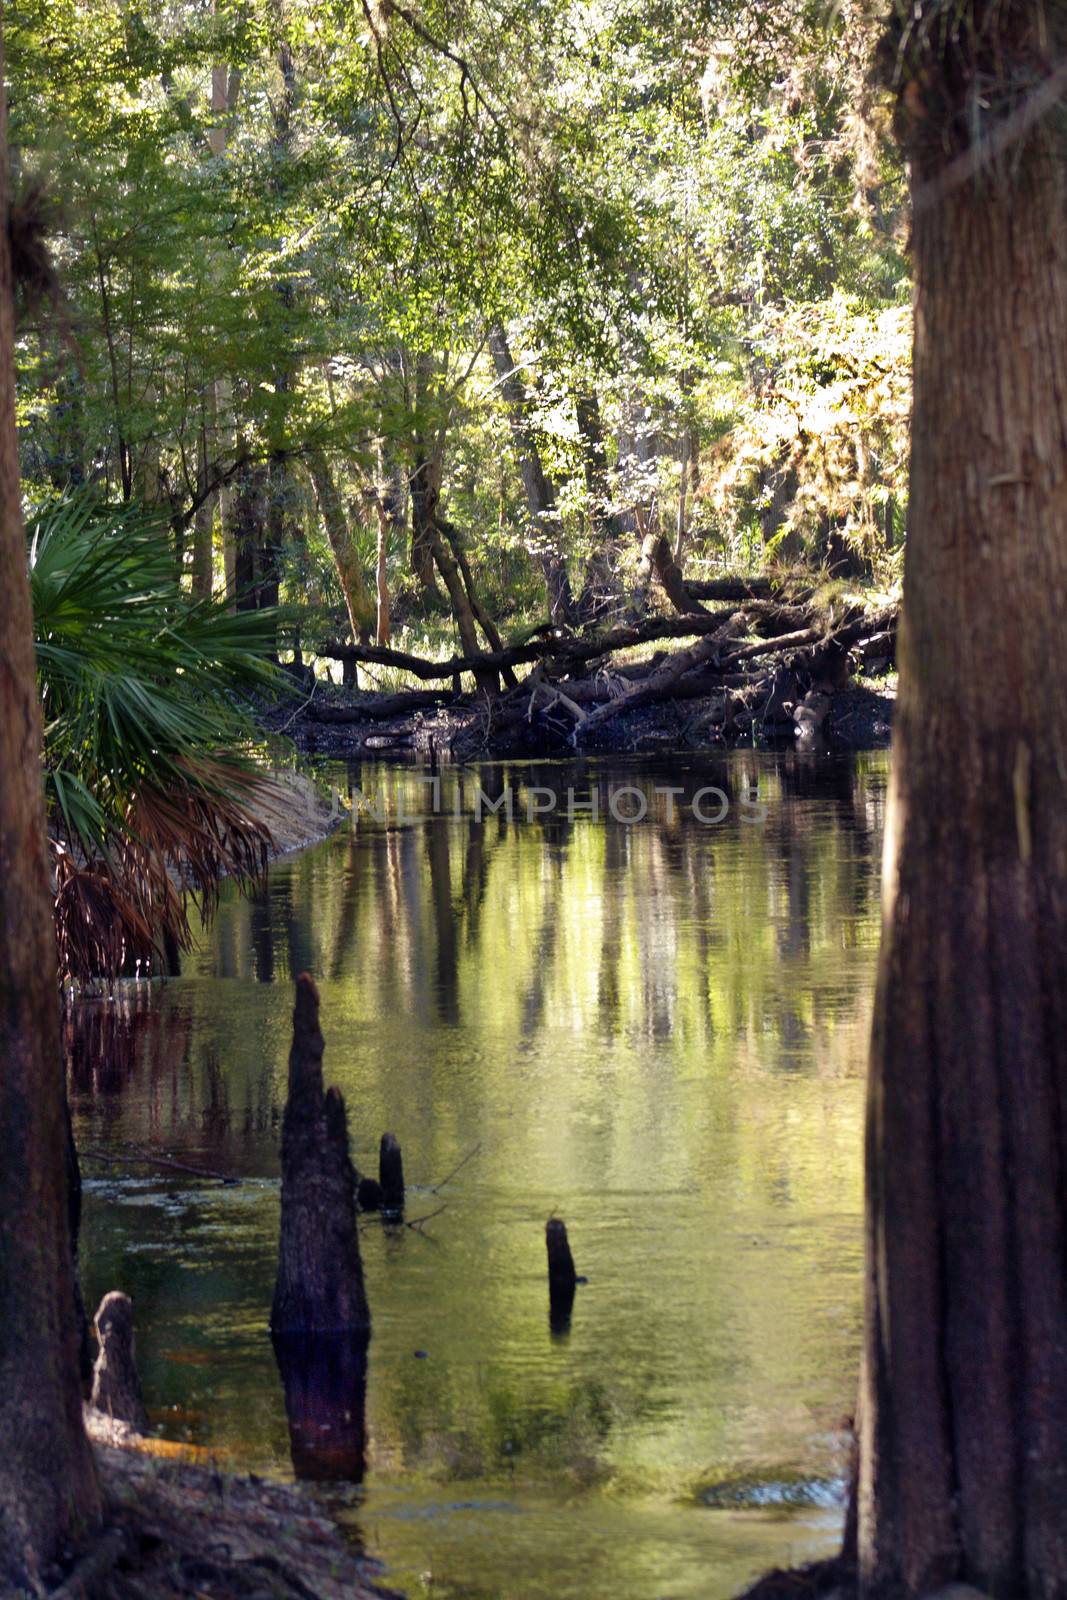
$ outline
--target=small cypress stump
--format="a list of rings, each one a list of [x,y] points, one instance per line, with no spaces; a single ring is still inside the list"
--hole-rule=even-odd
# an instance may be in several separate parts
[[[565,1223],[561,1219],[551,1218],[546,1225],[546,1243],[547,1247],[551,1326],[556,1331],[563,1331],[569,1323],[578,1281]]]
[[[381,1138],[379,1158],[379,1177],[382,1209],[389,1212],[403,1213],[405,1202],[405,1189],[401,1147],[393,1133],[385,1132]]]
[[[148,1420],[136,1367],[132,1304],[128,1296],[120,1291],[113,1291],[104,1296],[96,1313],[94,1323],[100,1348],[93,1371],[91,1404],[94,1409],[113,1419],[128,1424],[136,1433],[147,1433]]]
[[[382,1209],[383,1198],[381,1186],[377,1179],[366,1177],[360,1177],[358,1182],[357,1197],[359,1209],[366,1212],[376,1212]]]
[[[356,1222],[355,1174],[349,1154],[347,1120],[343,1096],[335,1086],[324,1092],[322,1065],[324,1042],[319,1024],[319,994],[309,974],[297,978],[286,1107],[283,1123],[281,1213],[278,1269],[270,1322],[274,1334],[369,1332],[370,1318],[365,1293]]]

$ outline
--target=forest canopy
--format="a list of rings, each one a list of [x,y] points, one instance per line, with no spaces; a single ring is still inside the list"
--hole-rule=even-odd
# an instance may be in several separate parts
[[[307,649],[342,634],[385,642],[399,622],[424,639],[437,614],[463,627],[447,570],[463,553],[491,616],[588,618],[625,599],[640,606],[675,563],[691,577],[797,559],[890,576],[905,523],[909,354],[903,171],[870,106],[870,29],[858,4],[750,7],[558,0],[507,8],[479,0],[412,6],[369,0],[349,9],[315,0],[133,6],[44,2],[7,8],[16,235],[40,264],[23,293],[18,344],[20,441],[27,495],[36,503],[88,483],[108,502],[138,501],[165,513],[182,582],[200,597],[222,589],[242,607],[301,602],[297,631]]]

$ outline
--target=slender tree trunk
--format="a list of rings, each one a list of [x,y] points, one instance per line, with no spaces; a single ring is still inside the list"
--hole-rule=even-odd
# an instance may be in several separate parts
[[[14,307],[7,216],[6,110],[0,89],[0,328],[0,592],[5,597],[0,652],[0,1190],[0,1584],[6,1594],[23,1589],[35,1593],[48,1566],[89,1534],[101,1515],[99,1487],[82,1422],[73,1270],[68,1215],[65,1094],[60,1046],[55,950],[41,785],[41,737],[24,532],[22,524],[14,406]],[[3,80],[3,54],[0,40],[0,86]]]
[[[411,481],[412,526],[411,535],[411,558],[412,570],[424,594],[436,593],[436,586],[433,551],[434,521],[440,490],[438,464],[429,456],[419,454]]]
[[[412,436],[414,465],[410,479],[411,509],[412,514],[411,547],[412,570],[426,599],[437,597],[433,551],[434,523],[441,491],[443,439],[439,430],[431,428],[429,415],[433,402],[436,365],[433,352],[420,352],[414,359],[414,423]]]
[[[597,392],[591,389],[576,396],[576,418],[582,445],[587,510],[592,536],[592,550],[586,569],[578,610],[584,617],[601,608],[607,598],[620,592],[616,572],[621,549],[629,531],[625,517],[613,508],[613,495],[603,428]]]
[[[211,68],[211,111],[218,120],[208,131],[208,144],[213,155],[218,158],[226,152],[230,124],[236,108],[240,87],[240,72],[219,63]],[[237,555],[234,521],[234,492],[228,483],[220,488],[217,498],[226,596],[232,605],[236,603],[237,585],[236,573]],[[220,379],[210,386],[209,414],[215,426],[218,452],[224,457],[232,446],[232,388],[228,379]]]
[[[203,501],[195,513],[194,522],[192,576],[192,594],[196,599],[209,598],[212,590],[214,514],[217,496],[212,494]],[[207,482],[208,464],[207,424],[206,416],[199,432],[198,449],[198,492],[202,492]],[[213,385],[209,394],[210,402],[214,400]],[[209,407],[205,400],[205,413]]]
[[[885,863],[883,943],[871,1054],[867,1143],[867,1281],[856,1537],[861,1588],[871,1595],[919,1594],[958,1577],[996,1596],[1067,1596],[1067,774],[1067,192],[1053,121],[1015,143],[998,174],[928,189],[964,128],[965,91],[1016,75],[1026,94],[1067,45],[1063,8],[1048,11],[1044,45],[1027,5],[973,0],[951,51],[920,53],[934,5],[908,10],[921,69],[903,95],[916,196],[913,457],[899,697]]]
[[[482,649],[477,632],[477,619],[460,567],[435,519],[430,529],[431,547],[434,561],[443,579],[464,655],[477,654]],[[499,688],[499,674],[489,669],[475,671],[475,678],[479,688],[488,694],[495,694]]]
[[[544,470],[530,413],[530,404],[525,385],[514,364],[504,328],[496,323],[489,331],[488,342],[508,412],[512,435],[537,546],[536,557],[545,577],[550,619],[557,623],[573,623],[577,614],[565,560],[559,549],[559,515],[555,490]]]
[[[346,606],[353,641],[366,642],[375,623],[375,602],[370,592],[351,532],[343,501],[323,452],[314,451],[307,453],[305,459],[334,559]]]
[[[390,602],[388,583],[388,556],[391,534],[402,535],[405,523],[404,512],[404,489],[401,476],[395,468],[388,470],[385,451],[379,446],[378,476],[379,484],[375,499],[378,534],[376,552],[376,593],[377,605],[375,641],[379,646],[388,645],[391,635]]]
[[[375,578],[376,600],[375,642],[379,647],[388,645],[391,634],[387,563],[390,526],[389,517],[380,495],[375,495],[374,505],[377,527]]]
[[[232,506],[232,520],[234,543],[234,569],[235,603],[237,611],[258,609],[259,604],[260,552],[267,511],[267,476],[265,467],[248,465],[243,469],[235,484]]]

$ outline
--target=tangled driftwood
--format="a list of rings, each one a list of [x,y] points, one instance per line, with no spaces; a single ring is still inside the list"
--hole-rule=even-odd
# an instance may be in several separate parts
[[[574,632],[546,624],[505,649],[436,661],[380,647],[331,644],[323,653],[347,660],[402,669],[426,682],[452,679],[452,688],[403,692],[345,707],[313,706],[310,720],[335,723],[398,719],[422,710],[478,706],[486,724],[486,743],[507,738],[525,723],[561,720],[570,744],[580,748],[621,715],[653,702],[718,697],[721,725],[728,729],[739,715],[794,725],[801,737],[811,738],[825,719],[828,695],[843,685],[856,662],[876,654],[892,656],[898,611],[896,603],[871,610],[855,602],[824,611],[809,600],[772,597],[766,584],[753,579],[750,593],[732,581],[699,586],[708,598],[736,597],[740,603],[729,609],[616,623],[598,632]],[[483,687],[488,673],[531,668],[514,687],[488,695],[482,687],[475,696],[462,692],[462,675],[476,672]],[[647,661],[620,663],[614,658],[643,645],[680,641],[680,648],[658,652]]]

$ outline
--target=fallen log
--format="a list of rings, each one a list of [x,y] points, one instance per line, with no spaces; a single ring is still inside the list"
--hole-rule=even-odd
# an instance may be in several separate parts
[[[434,663],[373,647],[343,646],[345,655],[363,659],[389,657],[393,665],[417,661],[422,676],[453,677],[476,666],[500,669],[504,658],[534,662],[533,671],[514,689],[500,696],[492,706],[491,731],[495,738],[540,715],[577,744],[607,722],[643,704],[670,698],[689,699],[733,689],[748,690],[766,674],[762,664],[772,657],[787,658],[790,667],[807,679],[803,688],[834,689],[847,674],[849,649],[872,636],[891,642],[899,607],[890,605],[868,614],[853,606],[837,624],[814,618],[808,610],[769,599],[752,599],[735,610],[713,614],[650,618],[638,623],[618,623],[595,634],[576,634],[543,628],[539,640],[528,639],[506,650]],[[689,638],[698,642],[683,649],[609,669],[605,663],[614,653],[654,641]],[[391,697],[415,709],[429,702],[463,704],[443,691],[412,691],[409,697]],[[360,721],[364,707],[337,708],[337,721]],[[392,743],[406,736],[399,731],[391,736]]]
[[[772,583],[769,578],[757,576],[736,576],[710,580],[686,580],[686,586],[690,594],[699,599],[726,602],[744,602],[751,599],[768,599],[772,597]]]
[[[306,710],[308,721],[333,725],[351,724],[368,720],[384,720],[422,709],[432,709],[452,701],[454,697],[451,691],[441,690],[412,691],[399,693],[375,700],[368,700],[355,706],[336,706],[312,703]]]
[[[896,607],[888,607],[876,613],[852,617],[836,628],[812,627],[726,649],[726,630],[672,655],[644,681],[586,713],[572,735],[573,743],[588,738],[597,728],[640,705],[669,698],[688,698],[744,686],[751,679],[736,670],[746,663],[771,655],[790,655],[807,647],[811,650],[810,668],[815,669],[818,659],[827,654],[844,657],[849,645],[869,635],[887,630],[895,618]],[[746,612],[738,612],[732,622],[737,626],[744,626]],[[708,671],[708,662],[715,659],[715,669]],[[798,669],[804,664],[795,662]]]
[[[547,659],[574,666],[617,651],[660,640],[698,637],[718,631],[734,613],[723,612],[650,618],[638,623],[620,623],[594,635],[570,634],[559,628],[540,640],[531,639],[499,651],[456,656],[437,662],[386,647],[347,645],[334,641],[320,647],[316,653],[329,659],[395,667],[427,680],[443,680],[484,669],[497,670]],[[764,603],[755,601],[745,612],[755,617]]]
[[[732,633],[743,626],[743,614],[739,613],[716,634],[700,640],[694,645],[673,654],[647,679],[584,715],[575,732],[575,740],[587,738],[591,732],[608,721],[645,703],[669,697],[675,685],[691,669],[713,662],[718,666],[721,653]]]

